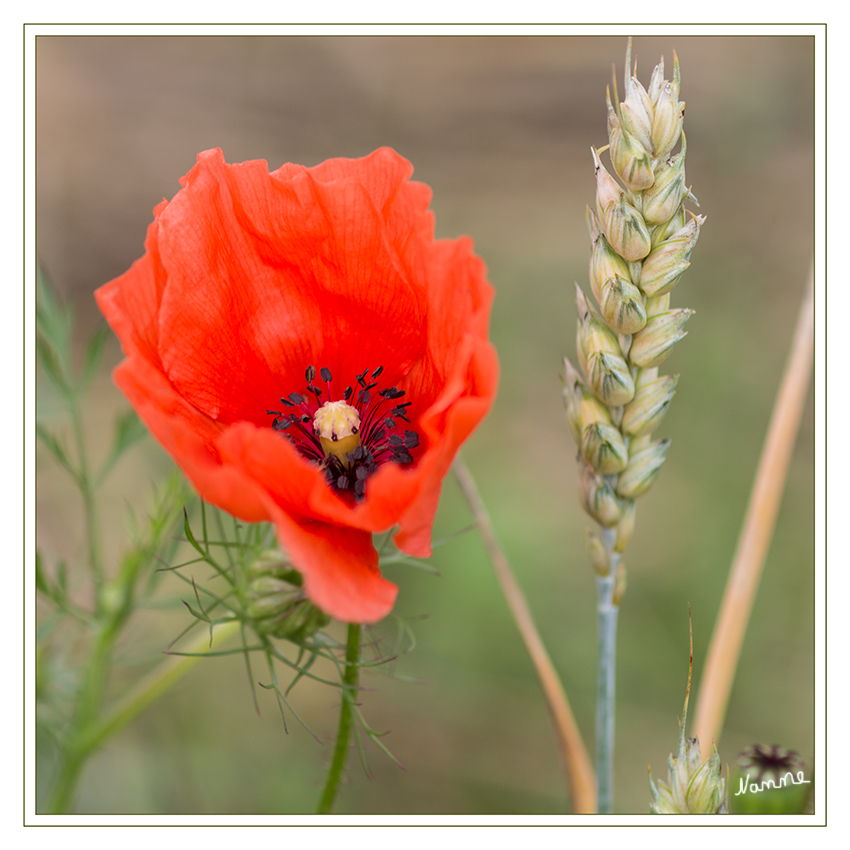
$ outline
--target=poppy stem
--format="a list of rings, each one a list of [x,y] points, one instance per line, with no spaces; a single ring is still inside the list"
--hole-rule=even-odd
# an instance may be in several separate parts
[[[351,623],[348,626],[348,636],[346,650],[346,661],[343,680],[341,709],[337,739],[333,758],[324,790],[317,809],[317,814],[327,814],[331,812],[347,757],[353,723],[353,707],[355,703],[358,684],[361,624]]]
[[[552,719],[572,795],[573,808],[576,813],[594,813],[596,809],[596,792],[593,768],[573,715],[561,681],[538,632],[527,602],[508,561],[496,538],[491,521],[469,470],[458,454],[453,465],[454,474],[469,505],[512,615],[537,673]]]

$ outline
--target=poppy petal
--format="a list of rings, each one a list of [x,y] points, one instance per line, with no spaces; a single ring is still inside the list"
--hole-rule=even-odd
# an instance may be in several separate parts
[[[156,206],[141,260],[96,293],[99,306],[120,339],[127,358],[114,378],[163,447],[173,456],[202,497],[247,521],[274,521],[280,539],[314,603],[342,621],[371,622],[391,611],[398,588],[381,577],[371,534],[399,526],[395,542],[410,554],[429,554],[431,529],[442,482],[459,447],[490,409],[496,390],[499,366],[487,334],[493,290],[468,238],[435,241],[430,188],[410,180],[412,165],[388,147],[360,159],[332,159],[310,169],[289,163],[271,173],[263,160],[228,165],[219,149],[202,152],[175,197]],[[330,456],[312,430],[311,417],[325,401],[346,399],[366,415],[360,453],[341,466],[343,454]],[[308,386],[310,373],[322,375],[323,387]]]

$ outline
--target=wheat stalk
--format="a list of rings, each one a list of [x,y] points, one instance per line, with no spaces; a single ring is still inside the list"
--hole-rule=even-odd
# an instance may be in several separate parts
[[[595,209],[586,211],[591,241],[590,284],[598,311],[576,283],[578,370],[566,359],[565,398],[568,424],[579,449],[579,497],[584,510],[599,523],[600,530],[588,530],[588,551],[598,580],[600,648],[597,725],[597,771],[599,812],[612,811],[613,787],[614,689],[616,618],[627,580],[621,556],[632,534],[635,521],[635,500],[651,489],[667,453],[669,440],[652,438],[674,394],[678,376],[659,376],[658,368],[686,334],[682,327],[694,311],[686,308],[670,309],[670,294],[689,265],[689,259],[704,219],[684,209],[685,199],[698,203],[685,183],[684,102],[680,101],[680,69],[675,52],[673,81],[665,80],[663,57],[653,71],[648,91],[631,68],[631,43],[629,39],[625,72],[625,98],[615,109],[608,89],[608,146],[592,152],[597,184]],[[607,150],[617,180],[604,166],[599,155]],[[614,103],[618,101],[616,81],[613,85]],[[681,149],[673,153],[681,137]]]

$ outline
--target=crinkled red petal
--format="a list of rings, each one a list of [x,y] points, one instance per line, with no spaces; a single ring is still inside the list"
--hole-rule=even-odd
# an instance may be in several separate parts
[[[271,174],[262,160],[228,166],[219,150],[203,152],[176,197],[157,206],[142,259],[96,294],[101,309],[121,340],[128,359],[116,370],[116,380],[144,421],[205,498],[247,521],[271,520],[314,602],[339,620],[369,622],[391,611],[397,589],[380,575],[370,533],[398,525],[397,544],[416,556],[430,554],[430,533],[442,482],[458,448],[491,407],[498,378],[497,357],[487,338],[492,289],[468,239],[434,241],[429,187],[410,181],[411,165],[386,147],[360,160],[334,159],[313,168],[287,164]],[[421,439],[411,468],[386,463],[367,481],[366,498],[354,506],[330,488],[321,469],[305,460],[290,442],[271,429],[267,409],[276,409],[280,396],[303,390],[307,365],[330,368],[335,398],[366,368],[384,367],[383,381],[406,391],[407,413]]]

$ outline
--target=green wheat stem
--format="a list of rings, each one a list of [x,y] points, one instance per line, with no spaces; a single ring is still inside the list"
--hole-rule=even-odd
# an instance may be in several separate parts
[[[613,600],[616,581],[616,565],[619,555],[613,551],[613,533],[607,529],[602,532],[602,539],[612,558],[612,573],[604,577],[597,577],[598,599],[598,638],[597,719],[597,812],[606,814],[613,812],[614,780],[615,715],[616,642],[618,607]]]
[[[353,705],[355,701],[358,683],[361,625],[352,622],[348,627],[348,636],[346,650],[346,663],[344,672],[339,725],[335,749],[324,790],[317,809],[318,814],[329,814],[332,809],[347,757],[353,722]]]
[[[620,101],[615,80],[607,93],[608,145],[591,151],[596,179],[596,201],[585,214],[591,240],[590,278],[591,300],[576,283],[578,369],[565,359],[565,396],[568,424],[579,450],[579,496],[583,508],[599,525],[599,530],[588,530],[587,546],[599,588],[598,615],[599,654],[597,726],[597,785],[599,813],[613,811],[616,628],[618,608],[624,594],[628,575],[620,559],[635,529],[635,501],[645,495],[655,482],[671,441],[652,437],[674,396],[678,376],[659,375],[658,369],[686,334],[682,329],[693,310],[670,307],[670,294],[690,265],[690,257],[705,218],[684,208],[685,200],[697,204],[685,180],[684,102],[680,100],[680,69],[674,52],[673,80],[665,80],[663,57],[653,70],[648,90],[638,81],[629,38],[626,56],[624,100]],[[612,171],[607,169],[600,156],[607,151]]]

